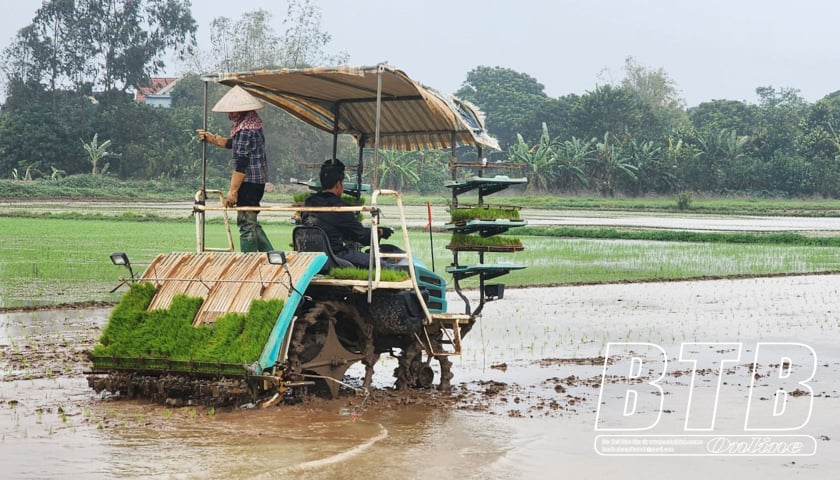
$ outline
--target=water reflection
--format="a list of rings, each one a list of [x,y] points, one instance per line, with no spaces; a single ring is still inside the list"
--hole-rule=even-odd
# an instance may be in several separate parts
[[[20,312],[10,312],[0,313],[0,346],[7,346],[29,342],[34,339],[42,340],[46,338],[63,338],[72,340],[81,336],[88,337],[92,335],[97,335],[96,328],[102,328],[106,324],[110,309],[82,309],[44,310]]]
[[[34,372],[32,377],[7,379],[6,358],[16,351],[35,362],[66,338],[95,340],[108,312],[42,312],[0,315],[0,463],[4,479],[264,478],[345,479],[552,479],[567,476],[585,478],[710,478],[721,476],[756,479],[789,476],[834,479],[840,466],[840,425],[837,374],[840,369],[835,340],[840,326],[837,317],[840,276],[828,276],[537,289],[510,289],[505,300],[487,312],[464,343],[465,355],[454,363],[455,386],[468,382],[471,389],[487,389],[484,408],[472,410],[444,404],[370,401],[357,422],[349,415],[362,401],[353,397],[293,406],[218,412],[202,408],[173,409],[134,401],[110,401],[93,395],[80,372]],[[786,458],[604,458],[593,452],[594,420],[601,366],[597,358],[607,341],[652,342],[669,348],[691,341],[772,341],[780,338],[812,345],[820,359],[812,419],[806,432],[820,439],[816,457]],[[392,382],[393,361],[386,358],[378,367],[374,383],[383,388]],[[733,426],[744,410],[723,404],[721,411]],[[665,416],[673,425],[682,426],[684,415],[678,411]],[[685,376],[665,386],[685,393]],[[540,399],[558,400],[561,408],[539,406]],[[490,381],[508,384],[504,392],[494,393]],[[748,383],[742,379],[736,386],[741,399]],[[563,404],[570,395],[582,401]],[[670,402],[678,396],[672,390],[666,397]],[[566,381],[574,374],[577,384]]]
[[[34,368],[4,371],[0,389],[0,462],[3,466],[3,478],[115,478],[345,478],[352,475],[362,478],[428,478],[475,477],[476,472],[499,461],[510,449],[511,428],[501,419],[436,407],[370,402],[357,419],[349,415],[362,405],[362,398],[347,397],[334,401],[319,401],[304,405],[230,411],[195,408],[173,409],[138,401],[113,401],[96,396],[86,385],[82,372],[47,372]],[[107,320],[108,310],[12,312],[0,315],[0,343],[7,360],[13,355],[26,365],[28,356],[47,355],[54,345],[92,347]],[[380,367],[375,383],[383,387],[391,383],[392,360],[385,360]],[[33,367],[45,358],[32,358]]]

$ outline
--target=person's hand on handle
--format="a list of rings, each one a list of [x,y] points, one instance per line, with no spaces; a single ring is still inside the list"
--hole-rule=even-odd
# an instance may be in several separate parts
[[[227,141],[228,139],[219,135],[214,134],[202,129],[197,129],[196,131],[199,137],[199,141],[202,141],[213,144],[222,148],[226,148]]]
[[[393,228],[387,227],[379,227],[378,230],[378,234],[381,239],[388,239],[394,232]]]
[[[230,186],[225,201],[225,207],[236,207],[238,200],[238,192],[243,182],[246,175],[243,173],[234,171],[232,174]]]

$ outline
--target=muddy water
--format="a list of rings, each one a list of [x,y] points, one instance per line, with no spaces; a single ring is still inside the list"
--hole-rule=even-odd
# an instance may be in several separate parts
[[[0,462],[3,478],[434,478],[527,479],[580,478],[707,478],[723,475],[749,479],[787,477],[836,478],[840,469],[840,327],[840,275],[782,278],[507,290],[505,299],[487,305],[482,320],[464,341],[465,354],[454,362],[454,393],[418,392],[401,395],[387,391],[395,361],[385,358],[378,367],[373,394],[366,398],[348,393],[336,401],[315,401],[300,405],[216,411],[190,407],[175,409],[140,402],[99,398],[85,386],[83,353],[97,338],[109,312],[105,310],[60,311],[0,315]],[[809,363],[802,345],[810,347],[818,358],[816,372],[808,383],[814,395],[791,395],[786,416],[806,419],[786,433],[815,439],[816,453],[796,456],[602,456],[594,449],[599,435],[614,433],[602,427],[625,428],[642,421],[651,435],[683,435],[689,411],[698,419],[717,406],[713,429],[699,433],[743,435],[752,375],[771,379],[774,366],[762,356],[757,373],[749,369],[760,342],[794,342],[782,350],[799,372]],[[660,394],[638,397],[638,414],[623,418],[604,408],[623,404],[621,382],[609,376],[602,389],[603,355],[619,341],[639,344],[607,364],[610,373],[630,355],[646,361],[641,383],[657,376],[659,347],[669,363]],[[680,356],[695,358],[706,368],[721,356],[738,359],[727,364],[722,379],[703,367],[692,374],[691,363],[678,361]],[[609,422],[596,431],[598,405]],[[771,402],[757,397],[752,409]]]

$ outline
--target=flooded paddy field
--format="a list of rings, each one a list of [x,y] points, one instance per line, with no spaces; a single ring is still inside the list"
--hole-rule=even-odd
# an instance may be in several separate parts
[[[565,226],[666,229],[731,232],[776,232],[785,231],[816,235],[835,234],[840,231],[840,217],[813,217],[724,215],[654,212],[603,211],[599,210],[558,210],[523,208],[520,215],[532,226]],[[28,200],[0,200],[0,214],[18,214],[25,213],[37,215],[68,213],[74,212],[105,217],[142,213],[148,215],[188,219],[192,214],[193,201],[129,201],[121,202],[97,200],[73,200],[69,202]],[[405,205],[406,222],[412,227],[421,227],[427,225],[429,212],[426,205]],[[437,204],[431,206],[431,214],[435,224],[450,217],[448,206]],[[287,222],[290,216],[289,212],[279,212],[263,211],[266,222]],[[384,219],[398,219],[400,214],[394,205],[381,205]],[[262,203],[266,206],[289,207],[287,203],[267,201]],[[211,213],[209,219],[216,214]]]
[[[396,392],[390,389],[395,360],[385,357],[377,366],[374,388],[367,397],[346,390],[338,400],[311,400],[302,404],[213,410],[205,407],[172,408],[141,401],[100,397],[86,386],[87,352],[96,342],[109,313],[107,309],[41,311],[0,314],[0,462],[3,478],[127,479],[140,478],[304,478],[515,479],[593,478],[696,479],[727,475],[742,478],[836,478],[840,467],[840,317],[840,275],[518,289],[507,289],[504,300],[489,304],[478,324],[464,340],[464,355],[454,360],[453,392],[422,391]],[[364,370],[353,367],[346,381],[357,384]],[[774,391],[786,391],[785,402],[773,401]]]

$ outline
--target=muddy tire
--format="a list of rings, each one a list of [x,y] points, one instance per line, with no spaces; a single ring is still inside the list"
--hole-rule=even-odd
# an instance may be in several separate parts
[[[428,363],[423,361],[423,347],[416,341],[409,344],[398,358],[398,365],[394,372],[394,376],[396,377],[395,388],[402,390],[410,388],[419,388],[426,389],[431,387],[434,381],[434,371]]]
[[[336,397],[345,372],[353,364],[358,361],[364,361],[371,374],[375,358],[371,325],[366,324],[356,308],[351,304],[339,301],[322,301],[315,304],[301,315],[295,324],[288,356],[290,377],[295,380],[310,380],[316,382],[316,387],[310,391],[299,391],[298,394],[314,393],[332,398]]]

